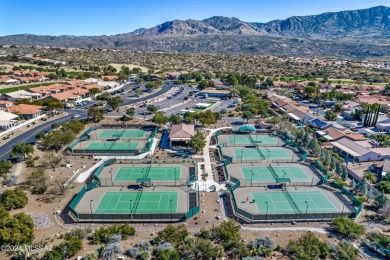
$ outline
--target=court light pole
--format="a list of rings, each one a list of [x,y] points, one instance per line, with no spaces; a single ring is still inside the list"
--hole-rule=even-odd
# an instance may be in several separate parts
[[[267,155],[267,162],[269,162],[269,155],[270,151],[267,147],[267,152],[268,150]]]
[[[94,221],[92,209],[92,204],[93,200],[91,198],[90,203],[90,209],[92,221],[93,224]]]
[[[266,214],[266,222],[268,219],[268,208],[269,204],[268,206],[268,201],[265,202],[267,207]]]
[[[308,207],[308,203],[309,202],[305,201],[306,205],[306,209],[305,220],[306,222],[307,217]]]
[[[130,200],[130,214],[131,220],[133,220],[132,213],[132,209],[131,204],[132,206],[132,200]]]
[[[252,170],[251,171],[251,188],[253,185],[253,178],[254,174]]]
[[[173,222],[172,211],[172,199],[170,199],[170,204],[171,218],[171,222]]]
[[[243,160],[243,151],[245,150],[241,149],[241,164]]]
[[[113,187],[113,180],[112,171],[112,167],[110,170],[111,179],[111,183]]]

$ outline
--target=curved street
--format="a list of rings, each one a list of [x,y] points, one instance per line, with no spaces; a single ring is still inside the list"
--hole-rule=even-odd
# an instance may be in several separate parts
[[[70,121],[74,114],[80,114],[80,119],[87,118],[87,110],[83,109],[65,109],[64,111],[65,113],[63,117],[50,121],[31,129],[19,135],[11,140],[0,146],[0,159],[9,159],[9,154],[15,144],[22,142],[27,142],[27,143],[35,141],[35,136],[39,133],[45,131],[50,131],[52,124],[56,123],[58,124],[62,124],[68,121]],[[150,99],[158,96],[170,90],[173,86],[175,85],[169,82],[166,84],[158,91],[150,95],[136,99],[130,100],[125,100],[120,106],[124,106],[132,104]]]

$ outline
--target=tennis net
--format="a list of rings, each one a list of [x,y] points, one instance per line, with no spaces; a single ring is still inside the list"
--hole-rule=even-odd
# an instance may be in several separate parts
[[[299,208],[298,206],[295,202],[291,196],[288,191],[284,191],[284,193],[287,199],[292,206],[295,212],[298,213],[302,213],[302,212]]]

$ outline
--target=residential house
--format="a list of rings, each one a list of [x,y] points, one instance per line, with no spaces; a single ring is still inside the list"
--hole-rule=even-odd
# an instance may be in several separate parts
[[[14,79],[10,79],[12,78],[5,80],[3,83],[7,85],[17,85],[21,83],[20,80]]]
[[[13,102],[12,101],[0,100],[0,110],[3,108],[7,108],[11,106],[13,106]]]
[[[331,143],[333,146],[333,150],[343,156],[347,161],[360,162],[374,161],[378,161],[390,158],[390,148],[380,148],[372,147],[372,144],[366,141],[354,141],[347,138],[343,138],[339,140]]]
[[[312,120],[313,118],[313,116],[307,113],[300,110],[300,109],[296,109],[288,113],[287,114],[287,115],[291,121],[292,121],[299,124],[303,124],[308,122]]]
[[[12,127],[17,125],[18,123],[19,116],[18,115],[3,111],[4,110],[0,110],[0,130],[3,131],[10,129]]]
[[[208,81],[211,82],[215,88],[223,88],[224,85],[221,81],[213,79]]]
[[[22,100],[23,99],[33,100],[42,98],[42,95],[38,93],[33,93],[23,90],[18,90],[20,91],[16,91],[2,94],[2,98],[3,100],[14,101]]]
[[[118,76],[112,75],[114,76],[102,76],[102,80],[105,81],[114,81],[118,80]]]
[[[166,77],[169,79],[176,79],[183,73],[179,72],[165,72]]]
[[[35,118],[41,115],[41,112],[42,106],[31,105],[25,104],[20,104],[18,105],[12,106],[8,108],[7,107],[8,112],[15,114],[22,115],[24,119],[30,119]]]
[[[382,105],[389,105],[390,101],[390,97],[376,95],[370,96],[364,96],[360,95],[356,97],[354,101],[361,104],[362,103],[374,104],[376,103]]]
[[[377,122],[376,126],[374,127],[377,129],[382,132],[385,132],[390,133],[390,118],[386,118],[382,120]]]
[[[172,125],[169,135],[169,138],[170,146],[173,147],[177,146],[182,147],[187,147],[188,143],[191,139],[191,137],[195,135],[194,125],[190,125],[182,124],[180,125]]]
[[[309,120],[309,125],[321,130],[329,127],[332,126],[332,123],[328,121],[322,120],[320,118],[316,118],[314,119],[310,121]]]
[[[81,102],[83,98],[87,96],[89,93],[90,92],[86,89],[82,88],[74,88],[74,89],[54,94],[52,94],[45,99],[48,99],[53,98],[58,100],[62,102],[62,103],[66,103],[71,102],[76,104]]]

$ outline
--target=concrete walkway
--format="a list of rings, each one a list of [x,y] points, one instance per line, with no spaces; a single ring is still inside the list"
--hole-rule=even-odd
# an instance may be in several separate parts
[[[206,140],[206,144],[204,148],[203,149],[203,162],[198,163],[198,180],[191,186],[196,190],[208,192],[213,191],[218,191],[222,189],[224,190],[225,188],[225,184],[220,184],[213,179],[212,169],[210,155],[209,151],[210,147],[210,142],[211,138],[218,130],[227,129],[231,129],[231,127],[220,127],[222,128],[212,129],[204,129],[208,131],[210,131],[209,132],[205,139]],[[202,179],[202,175],[203,171],[202,168],[202,164],[204,168],[204,172],[207,174],[205,182]],[[214,185],[215,186],[215,190],[211,190],[210,187]],[[216,148],[216,146],[211,146],[212,148]]]

